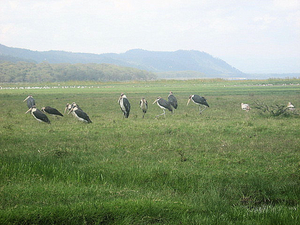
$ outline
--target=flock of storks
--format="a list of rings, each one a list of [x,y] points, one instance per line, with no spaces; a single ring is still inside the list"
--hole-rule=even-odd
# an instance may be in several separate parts
[[[64,116],[58,110],[49,106],[43,107],[39,110],[36,106],[36,104],[34,99],[30,94],[25,100],[29,109],[26,113],[31,112],[31,115],[37,120],[41,122],[50,123],[49,119],[45,113],[56,116]],[[158,117],[164,115],[165,117],[166,111],[164,110],[168,110],[172,113],[175,108],[176,110],[178,105],[176,98],[171,91],[168,96],[168,100],[162,99],[164,98],[158,97],[152,104],[158,103],[156,104],[163,110],[162,114],[155,116]],[[70,105],[68,102],[65,108],[64,113],[68,112],[68,114],[71,114],[76,118],[81,121],[89,123],[93,123],[92,122],[89,117],[79,106],[79,105],[74,102]],[[124,118],[128,118],[130,113],[130,103],[125,94],[122,93],[118,101],[118,102],[123,113]],[[199,105],[200,114],[209,106],[205,98],[198,95],[190,95],[187,104],[188,105],[191,99],[195,104]],[[140,107],[143,113],[143,119],[148,109],[148,101],[143,97],[140,101]],[[205,109],[201,109],[201,105],[203,105]]]

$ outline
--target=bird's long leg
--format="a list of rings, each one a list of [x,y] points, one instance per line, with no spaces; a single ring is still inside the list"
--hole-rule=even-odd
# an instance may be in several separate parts
[[[163,113],[156,116],[157,117],[161,116],[162,115],[166,116],[165,115],[165,110],[163,108]]]

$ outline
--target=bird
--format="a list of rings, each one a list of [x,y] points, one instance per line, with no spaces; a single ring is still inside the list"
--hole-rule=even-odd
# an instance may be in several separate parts
[[[166,109],[172,112],[173,112],[172,106],[171,106],[170,102],[169,102],[164,99],[160,97],[158,97],[153,103],[153,104],[157,103],[158,106],[162,109],[163,109],[163,113],[162,114],[155,116],[158,117],[162,115],[164,115],[165,118],[165,111]]]
[[[45,106],[47,107],[43,107],[42,106],[41,111],[49,114],[55,116],[63,116],[63,114],[62,114],[56,109],[49,106]]]
[[[247,104],[241,103],[241,107],[243,111],[244,110],[248,112],[248,110],[249,112],[251,108],[250,108],[249,104]]]
[[[205,98],[201,96],[197,95],[190,95],[188,100],[187,105],[189,104],[190,100],[192,100],[195,104],[199,105],[199,108],[200,114],[207,108],[205,107],[209,107],[209,106]],[[202,111],[201,109],[201,105],[204,105],[205,108]]]
[[[129,117],[130,109],[130,105],[129,101],[124,93],[121,93],[120,97],[118,101],[119,104],[122,112],[123,112],[124,117],[122,118],[127,118]]]
[[[175,108],[173,109],[177,109],[178,106],[176,97],[174,96],[172,91],[171,90],[168,96],[168,100],[172,106],[173,107]]]
[[[74,105],[73,105],[70,111],[79,121],[82,121],[88,123],[92,123],[92,122],[89,117],[85,112],[78,108],[76,104]]]
[[[38,109],[37,109],[35,105],[30,108],[29,109],[25,114],[29,112],[31,112],[31,114],[34,118],[40,122],[44,122],[50,124],[50,121],[46,115]]]
[[[290,102],[288,102],[287,109],[292,111],[295,110],[295,106]]]
[[[71,109],[72,109],[73,106],[77,106],[77,108],[83,111],[79,106],[79,105],[74,102],[71,104],[67,103],[64,111],[65,114],[67,110],[69,115]]]
[[[31,96],[33,95],[30,95],[26,98],[25,98],[23,102],[27,101],[27,105],[29,109],[33,107],[34,105],[35,107],[35,101],[33,97]]]
[[[140,101],[140,107],[143,112],[143,119],[145,114],[146,114],[148,107],[148,103],[146,99],[144,98],[143,97]]]

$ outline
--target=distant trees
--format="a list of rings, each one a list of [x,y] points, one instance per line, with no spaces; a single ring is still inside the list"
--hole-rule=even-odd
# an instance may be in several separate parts
[[[39,64],[28,62],[16,62],[0,61],[0,82],[57,82],[73,80],[76,81],[117,81],[140,80],[151,80],[156,79],[156,75],[150,72],[133,68],[125,67],[118,66],[110,64],[98,64],[94,63],[84,64],[80,63],[76,64],[63,63],[55,64],[51,64],[47,62],[37,63]]]

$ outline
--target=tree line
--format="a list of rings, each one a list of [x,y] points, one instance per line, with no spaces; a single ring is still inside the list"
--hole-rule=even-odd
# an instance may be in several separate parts
[[[67,63],[51,64],[47,62],[38,63],[26,62],[18,62],[0,61],[0,82],[12,82],[10,83],[19,82],[52,82],[75,81],[118,81],[141,80],[153,80],[157,78],[155,74],[147,71],[134,68],[127,67],[123,67],[111,64],[98,64],[94,63],[84,64],[80,63],[74,64]]]

